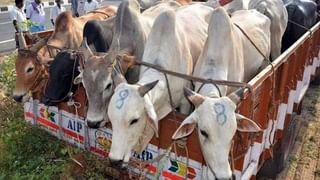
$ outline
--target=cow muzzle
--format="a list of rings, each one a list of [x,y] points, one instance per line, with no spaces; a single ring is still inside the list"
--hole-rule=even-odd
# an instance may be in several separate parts
[[[21,94],[16,94],[14,93],[12,97],[15,101],[19,103],[23,103],[29,100],[30,97],[29,96],[27,93]]]
[[[128,164],[126,162],[125,164],[123,160],[116,160],[109,158],[111,166],[115,168],[123,170],[127,168]]]
[[[215,177],[215,180],[235,180],[236,178],[234,174],[232,174],[232,176],[228,178],[219,178]],[[214,172],[214,174],[215,174],[215,173]]]
[[[98,129],[99,128],[102,121],[89,121],[88,119],[87,123],[88,127],[95,129]]]
[[[23,98],[23,95],[13,95],[13,99],[17,102],[20,102],[18,103],[22,102]]]
[[[87,119],[87,124],[89,128],[97,129],[105,126],[105,125],[107,121],[103,120],[97,121],[93,121],[89,119]]]

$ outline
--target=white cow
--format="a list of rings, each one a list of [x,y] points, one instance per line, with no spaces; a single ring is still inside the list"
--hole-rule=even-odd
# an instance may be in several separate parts
[[[255,10],[243,10],[235,12],[230,19],[227,13],[223,8],[217,8],[212,14],[209,25],[208,36],[204,49],[196,65],[194,75],[198,77],[241,82],[246,82],[256,75],[263,61],[263,57],[244,35],[235,24],[239,25],[250,37],[266,57],[270,54],[270,20],[265,16]],[[252,121],[247,119],[242,116],[235,113],[237,103],[239,102],[239,96],[243,93],[243,89],[226,96],[233,89],[225,86],[216,86],[209,84],[205,84],[200,90],[201,84],[196,82],[195,87],[199,94],[193,92],[185,88],[185,93],[188,98],[195,106],[195,111],[187,117],[176,131],[172,137],[174,139],[178,139],[190,135],[197,125],[201,148],[208,168],[206,173],[204,179],[230,179],[232,174],[228,159],[232,139],[237,129],[243,131],[255,132],[261,129]],[[218,96],[221,92],[222,97]]]
[[[230,14],[239,10],[250,9],[256,9],[261,13],[265,15],[271,20],[271,24],[270,28],[271,32],[271,60],[275,60],[281,53],[282,37],[286,29],[288,21],[288,16],[287,11],[282,0],[234,0],[222,7]],[[207,0],[206,4],[214,8],[221,6],[220,1],[218,0]]]
[[[288,21],[288,14],[286,9],[282,0],[250,0],[249,4],[248,5],[248,9],[255,9],[259,11],[261,13],[265,15],[271,20],[271,24],[270,28],[271,32],[271,60],[275,60],[281,53],[282,38],[286,29]]]
[[[140,79],[137,84],[131,85],[126,83],[122,83],[116,87],[115,92],[110,101],[108,109],[108,115],[112,124],[113,133],[111,149],[109,157],[113,162],[128,162],[133,149],[138,152],[144,149],[154,134],[158,132],[158,121],[160,120],[172,111],[169,99],[166,80],[164,74],[153,69],[145,67],[141,67],[140,74]],[[198,4],[194,4],[181,8],[175,12],[171,10],[163,13],[157,18],[148,37],[143,57],[143,61],[151,63],[162,67],[162,68],[186,74],[192,74],[193,67],[200,54],[207,37],[208,21],[213,10],[209,7]],[[189,82],[172,76],[168,76],[174,107],[181,107],[186,113],[189,109],[188,104],[186,100],[183,96],[183,87],[188,86]]]

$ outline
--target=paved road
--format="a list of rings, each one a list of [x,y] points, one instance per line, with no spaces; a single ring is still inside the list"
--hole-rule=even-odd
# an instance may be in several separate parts
[[[10,19],[9,13],[1,13],[0,16],[0,52],[4,52],[11,51],[15,49],[14,32],[14,28],[11,20]],[[46,25],[47,29],[51,29],[53,28],[49,19],[50,11],[50,9],[49,8],[45,8],[45,10],[47,18]],[[112,1],[106,1],[102,2],[102,5],[110,4],[113,5],[119,5],[121,1],[122,0],[114,0]]]

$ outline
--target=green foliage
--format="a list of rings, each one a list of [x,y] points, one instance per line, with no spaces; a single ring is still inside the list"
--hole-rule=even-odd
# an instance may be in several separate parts
[[[19,26],[21,26],[21,30],[22,29],[26,31],[30,31],[31,26],[35,25],[39,25],[39,23],[36,23],[30,20],[26,20],[22,22],[21,22]]]
[[[0,138],[0,143],[2,147],[0,158],[0,173],[2,178],[9,179],[47,179],[58,178],[62,172],[64,167],[64,162],[68,157],[60,151],[63,149],[63,144],[47,134],[46,132],[28,124],[22,119],[23,115],[21,109],[15,114],[18,119],[8,118],[6,124],[6,129],[1,131]]]
[[[3,62],[0,63],[0,89],[1,89],[6,93],[4,94],[9,95],[11,94],[14,87],[15,79],[16,79],[15,66],[15,62],[17,55],[18,54],[14,53],[12,54],[3,58]]]
[[[23,109],[21,105],[14,102],[9,98],[2,98],[0,97],[0,180],[15,179],[27,179],[25,180],[34,179],[59,179],[65,177],[61,179],[75,179],[78,177],[85,179],[105,179],[105,173],[104,172],[106,163],[101,159],[89,153],[71,146],[56,138],[51,136],[45,131],[24,121],[23,117]],[[83,171],[80,167],[81,175],[74,173],[79,171],[79,168],[69,157],[77,154],[81,154],[85,157],[83,161],[87,164]]]
[[[78,177],[86,179],[104,179],[104,164],[102,160],[94,156],[89,153],[71,146],[50,135],[45,131],[24,121],[23,105],[14,102],[11,98],[1,96],[4,91],[6,95],[10,95],[13,89],[16,76],[15,73],[15,64],[16,54],[12,54],[6,57],[0,58],[0,180],[15,179],[19,180],[58,179],[75,179]],[[76,154],[84,154],[84,163],[88,164],[85,169],[80,169],[81,175],[73,173],[80,171],[78,166],[69,157]]]

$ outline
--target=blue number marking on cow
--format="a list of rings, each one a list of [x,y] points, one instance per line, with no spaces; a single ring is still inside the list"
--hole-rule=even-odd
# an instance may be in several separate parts
[[[116,102],[116,105],[117,109],[121,109],[124,104],[124,100],[128,97],[129,93],[128,89],[123,89],[125,90],[121,90],[119,94],[119,96]]]
[[[214,109],[216,113],[217,122],[221,125],[224,125],[226,123],[227,119],[225,112],[225,106],[223,104],[217,103],[214,105]]]

